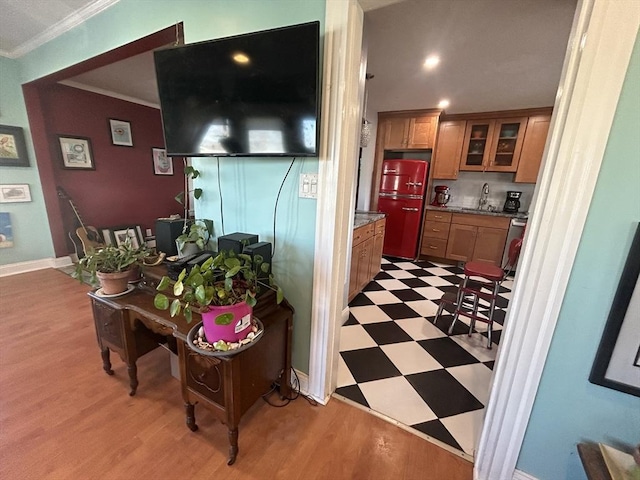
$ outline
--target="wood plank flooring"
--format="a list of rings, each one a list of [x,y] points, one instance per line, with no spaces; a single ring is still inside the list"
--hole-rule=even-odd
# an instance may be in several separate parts
[[[201,430],[193,434],[185,425],[179,382],[171,376],[168,353],[158,348],[138,361],[139,388],[135,397],[129,397],[126,367],[117,355],[111,354],[115,376],[107,376],[102,369],[86,286],[56,270],[50,269],[0,278],[0,479],[108,479],[121,480],[151,478],[162,480],[185,479],[368,479],[468,480],[472,478],[472,463],[376,417],[336,399],[323,406],[312,406],[301,397],[282,408],[274,408],[259,400],[243,418],[239,432],[239,453],[235,466],[227,466],[227,429],[196,405],[196,417]]]

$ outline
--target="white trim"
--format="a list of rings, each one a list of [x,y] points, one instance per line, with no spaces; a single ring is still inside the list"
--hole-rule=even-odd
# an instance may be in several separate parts
[[[68,256],[55,258],[47,258],[4,265],[0,265],[0,277],[8,276],[23,273],[50,268],[59,268],[72,265],[72,259]]]
[[[58,83],[71,87],[114,98],[133,103],[149,107],[160,110],[160,105],[137,98],[89,85],[74,81],[67,80],[63,80]]]
[[[298,387],[299,390],[302,395],[309,396],[309,379],[308,375],[296,369],[295,368],[295,373],[297,376],[299,384]],[[291,385],[295,385],[295,378],[292,372],[290,382],[291,380]]]
[[[364,82],[359,80],[363,22],[363,11],[355,0],[326,3],[323,79],[322,90],[323,94],[321,136],[319,162],[319,184],[314,261],[313,299],[311,325],[309,377],[309,393],[317,401],[325,405],[336,385],[339,330],[345,299],[345,279],[347,275],[348,248],[353,222],[353,205],[355,178],[355,167],[359,142],[360,102]]]
[[[72,13],[57,23],[51,26],[35,37],[13,49],[9,52],[2,52],[3,55],[9,58],[18,58],[24,55],[70,30],[115,4],[120,0],[95,0],[82,8]]]
[[[519,470],[515,470],[513,475],[512,480],[538,480],[537,478]]]
[[[591,201],[618,100],[640,23],[640,10],[635,0],[583,0],[578,7],[559,91],[565,93],[557,100],[545,156],[546,162],[539,180],[532,214],[529,220],[521,258],[494,372],[494,378],[475,464],[474,478],[482,480],[500,480],[513,478],[518,458],[542,373]]]

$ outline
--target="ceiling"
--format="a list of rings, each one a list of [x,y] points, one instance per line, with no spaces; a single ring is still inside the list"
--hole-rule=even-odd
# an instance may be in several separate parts
[[[369,112],[435,107],[445,97],[451,101],[448,113],[510,109],[553,105],[574,11],[576,0],[408,0],[358,0],[365,11],[365,34],[368,44],[368,71],[375,76],[367,82]],[[0,54],[15,59],[114,4],[119,0],[0,0],[5,21],[0,32]],[[150,106],[159,107],[152,54],[148,52],[69,79],[63,83]],[[433,71],[426,71],[422,65],[425,56],[436,53],[442,61]]]

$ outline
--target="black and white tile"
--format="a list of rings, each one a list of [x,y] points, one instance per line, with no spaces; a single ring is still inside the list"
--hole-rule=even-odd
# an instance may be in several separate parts
[[[461,317],[450,337],[446,334],[453,318],[449,309],[433,324],[440,300],[444,293],[455,291],[464,274],[460,267],[424,261],[409,261],[384,258],[381,272],[349,305],[349,319],[341,328],[337,394],[425,434],[469,455],[474,454],[489,394],[490,379],[513,282],[509,279],[502,283],[494,317],[492,349],[487,349],[486,324],[477,321],[473,334],[468,336],[469,320]],[[482,301],[479,312],[486,313],[489,305]]]

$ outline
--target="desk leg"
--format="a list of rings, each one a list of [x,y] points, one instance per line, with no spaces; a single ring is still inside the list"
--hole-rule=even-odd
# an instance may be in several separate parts
[[[185,403],[186,421],[187,427],[194,432],[198,430],[198,427],[196,423],[195,416],[195,411],[194,409],[195,405],[188,402]]]
[[[228,460],[227,465],[233,465],[236,459],[237,454],[239,449],[238,448],[238,427],[234,428],[228,428],[228,437],[230,446],[229,447],[229,456]]]
[[[101,355],[103,363],[103,368],[105,372],[109,375],[113,375],[115,373],[114,372],[111,367],[110,356],[110,350],[107,348],[103,349],[101,349]]]
[[[130,387],[131,389],[129,394],[130,396],[134,396],[135,395],[138,384],[137,375],[137,367],[135,363],[136,362],[129,364],[128,363],[127,368],[130,381]]]

